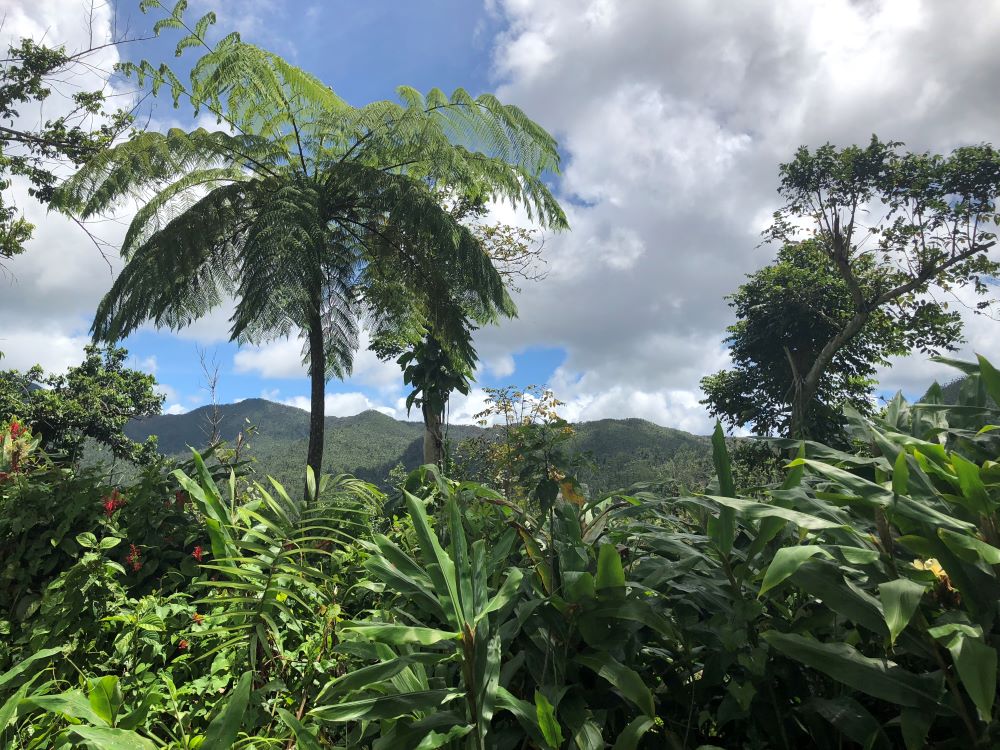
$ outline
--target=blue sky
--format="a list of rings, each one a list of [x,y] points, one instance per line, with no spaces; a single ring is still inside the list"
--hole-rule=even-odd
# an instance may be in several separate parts
[[[424,91],[436,86],[448,92],[461,86],[474,94],[492,90],[497,83],[492,64],[492,42],[503,26],[501,18],[477,3],[460,0],[414,3],[380,0],[362,3],[330,2],[307,5],[293,2],[265,3],[193,3],[185,19],[192,24],[207,7],[214,7],[219,19],[211,34],[212,39],[237,29],[245,40],[269,48],[322,79],[350,103],[360,105],[377,99],[394,98],[397,85],[409,85]],[[287,400],[309,394],[306,377],[264,377],[257,371],[238,366],[237,346],[214,335],[200,342],[166,330],[145,330],[124,340],[136,366],[153,370],[165,389],[168,407],[188,409],[203,403],[207,397],[205,375],[200,365],[199,350],[219,366],[218,397],[223,402],[258,396]],[[565,351],[557,347],[529,346],[509,354],[503,367],[481,369],[477,384],[487,387],[546,383],[565,358]],[[179,72],[196,59],[197,50],[188,50],[180,60],[173,55],[178,33],[166,31],[159,40],[127,49],[126,59],[164,61]],[[403,392],[401,383],[387,384],[383,373],[378,387],[362,377],[328,383],[328,394],[362,394],[374,404],[394,404]],[[190,113],[183,103],[174,111],[168,97],[152,101],[151,117],[183,124]],[[148,20],[134,15],[135,26],[148,25]]]
[[[670,0],[366,0],[191,0],[190,19],[212,8],[218,15],[217,33],[235,30],[320,77],[353,104],[392,96],[396,85],[495,92],[505,102],[516,104],[558,138],[564,168],[555,186],[573,230],[543,236],[547,276],[515,296],[520,316],[475,333],[482,364],[477,389],[451,403],[451,419],[466,422],[483,407],[485,385],[549,383],[571,421],[632,416],[705,434],[713,427],[700,401],[699,379],[728,365],[724,329],[734,320],[724,298],[775,253],[759,239],[777,206],[778,167],[800,145],[864,143],[874,134],[942,154],[959,145],[997,140],[1000,99],[988,96],[1000,74],[996,43],[1000,4],[966,0]],[[6,367],[61,370],[79,361],[94,310],[122,264],[112,252],[107,263],[74,224],[39,207],[16,180],[12,197],[38,229],[29,252],[10,262],[0,294],[0,346]],[[262,396],[302,406],[307,392],[296,341],[238,350],[227,342],[224,309],[177,334],[143,330],[127,341],[136,365],[156,372],[173,411],[192,408],[205,399],[196,346],[220,362],[220,400]],[[398,367],[361,350],[351,380],[330,383],[327,414],[344,415],[372,407],[405,418]],[[81,0],[35,0],[7,4],[0,39],[44,35],[77,50],[87,42]],[[915,354],[880,372],[882,391],[920,395],[933,380],[951,381],[954,371]],[[974,299],[961,291],[953,300],[963,312],[967,341],[956,356],[980,352],[1000,363],[997,321],[967,312]],[[192,126],[188,111],[161,99],[152,113],[154,126]],[[175,35],[123,50],[123,54],[174,60]],[[78,85],[98,87],[119,54],[111,47]],[[137,31],[152,25],[136,11],[138,0],[115,0]],[[113,247],[123,236],[128,214],[100,226]],[[97,3],[95,32],[111,30],[111,6]],[[520,224],[525,217],[497,206],[495,219]],[[45,110],[24,117],[53,117],[59,102],[50,101]]]

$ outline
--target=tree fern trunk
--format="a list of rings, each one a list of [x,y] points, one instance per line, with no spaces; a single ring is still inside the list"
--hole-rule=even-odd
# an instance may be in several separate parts
[[[428,405],[424,403],[422,410],[425,427],[423,449],[423,463],[442,466],[444,456],[443,433],[443,421],[441,415]]]
[[[309,437],[307,456],[307,465],[311,467],[318,482],[321,473],[324,443],[325,417],[325,360],[322,324],[318,312],[310,321],[308,334],[310,366],[311,395]],[[308,498],[308,489],[304,494]]]

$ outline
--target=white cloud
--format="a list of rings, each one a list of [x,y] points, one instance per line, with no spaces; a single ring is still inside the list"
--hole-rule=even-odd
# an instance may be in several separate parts
[[[773,248],[756,248],[777,202],[778,167],[800,145],[864,143],[874,131],[884,138],[904,140],[911,149],[945,152],[959,144],[995,139],[1000,101],[984,95],[1000,72],[995,43],[1000,7],[967,1],[944,4],[898,0],[754,0],[737,4],[720,0],[629,0],[498,0],[493,5],[508,23],[494,46],[500,98],[518,105],[557,136],[565,157],[560,189],[573,231],[548,238],[549,278],[518,295],[519,319],[479,332],[475,343],[487,362],[534,345],[565,347],[568,359],[550,383],[579,418],[631,415],[706,432],[710,424],[700,404],[699,378],[727,364],[722,338],[732,318],[724,297],[773,256]],[[885,378],[885,383],[925,387],[931,374],[948,370],[911,357]],[[970,345],[1000,353],[995,322],[966,315]]]
[[[371,401],[367,396],[359,392],[346,392],[344,393],[326,393],[324,404],[324,412],[326,416],[351,416],[367,410],[375,410],[396,418],[401,418],[396,408],[386,405]],[[308,396],[294,396],[284,399],[280,399],[281,403],[308,411],[310,410],[310,400]]]
[[[234,356],[234,368],[237,373],[255,373],[265,378],[293,378],[306,377],[307,371],[302,362],[302,339],[296,337],[280,338],[259,346],[241,348]],[[393,361],[384,362],[368,349],[370,339],[364,330],[359,338],[359,349],[355,355],[352,374],[343,382],[357,386],[373,388],[384,394],[393,394],[401,388],[402,376],[399,366]]]
[[[178,403],[174,403],[164,408],[163,413],[170,415],[178,415],[182,414],[187,413],[188,409],[182,405]]]

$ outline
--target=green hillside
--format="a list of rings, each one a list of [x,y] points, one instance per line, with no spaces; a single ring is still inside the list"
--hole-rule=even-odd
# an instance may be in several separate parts
[[[635,482],[658,480],[669,476],[690,483],[695,475],[708,474],[708,439],[639,419],[603,420],[575,424],[576,434],[571,443],[574,450],[590,455],[595,465],[580,476],[595,493],[629,485]],[[377,411],[366,411],[351,417],[326,417],[324,468],[329,473],[349,473],[381,485],[393,467],[400,463],[409,470],[421,464],[423,424],[394,419]],[[219,431],[224,440],[233,443],[241,430],[252,424],[257,430],[250,440],[248,454],[255,459],[255,469],[260,475],[271,475],[288,486],[296,486],[302,475],[308,432],[308,414],[300,409],[262,399],[250,399],[219,407]],[[182,415],[163,415],[135,422],[126,430],[131,439],[141,440],[156,434],[160,451],[171,456],[187,456],[189,446],[204,448],[210,434],[211,407],[202,407]],[[451,425],[448,438],[454,443],[486,433],[477,426]]]

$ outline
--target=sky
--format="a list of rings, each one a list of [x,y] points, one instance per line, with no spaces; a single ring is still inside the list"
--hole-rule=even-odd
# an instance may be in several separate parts
[[[571,231],[543,236],[547,278],[521,287],[518,318],[477,332],[475,342],[482,359],[473,393],[452,399],[451,420],[468,421],[483,407],[484,386],[548,384],[564,403],[563,414],[572,421],[631,416],[703,434],[712,428],[697,384],[702,376],[726,367],[725,328],[734,321],[724,297],[776,253],[759,236],[778,207],[778,167],[801,145],[866,143],[873,133],[916,150],[947,152],[959,145],[999,140],[1000,100],[993,94],[1000,69],[1000,3],[921,0],[534,0],[326,0],[190,0],[189,19],[215,10],[218,34],[234,31],[314,74],[354,105],[393,97],[396,85],[497,93],[556,135],[564,167],[553,185],[568,215]],[[94,309],[122,265],[112,251],[106,260],[76,225],[33,204],[15,182],[13,196],[38,228],[28,253],[9,262],[0,282],[0,345],[4,367],[64,369],[80,360]],[[209,398],[198,352],[219,365],[219,401],[262,397],[306,408],[308,388],[296,339],[240,349],[229,342],[226,306],[179,333],[144,328],[125,341],[133,366],[155,374],[171,414],[196,408]],[[405,419],[404,390],[397,364],[378,361],[362,341],[350,379],[328,383],[327,415],[345,416],[371,408]],[[76,50],[87,41],[90,0],[0,0],[0,41],[43,34]],[[880,392],[918,396],[932,380],[950,381],[956,371],[914,355],[881,372]],[[120,58],[173,61],[174,35],[107,51],[78,85],[93,88]],[[100,39],[113,27],[141,34],[152,26],[133,0],[95,6],[93,32]],[[1000,362],[1000,323],[967,311],[962,357],[977,352]],[[150,127],[194,126],[190,111],[155,100],[147,113]],[[113,246],[124,234],[128,215],[92,227]],[[110,85],[123,101],[134,94],[136,84],[115,79]],[[514,223],[524,219],[499,206],[496,217]],[[61,104],[54,99],[43,113],[22,113],[22,117],[50,116]]]

